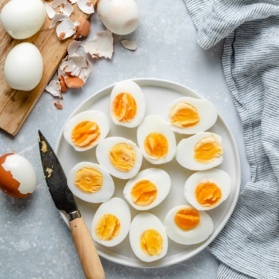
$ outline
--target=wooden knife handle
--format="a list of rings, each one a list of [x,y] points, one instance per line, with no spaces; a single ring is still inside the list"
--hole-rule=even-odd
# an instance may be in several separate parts
[[[69,221],[73,239],[82,265],[84,271],[87,279],[104,279],[105,275],[101,261],[97,252],[92,238],[86,226],[82,217]]]

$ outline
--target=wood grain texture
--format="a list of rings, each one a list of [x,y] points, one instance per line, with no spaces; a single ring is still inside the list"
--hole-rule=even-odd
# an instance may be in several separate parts
[[[64,41],[59,41],[55,32],[55,28],[49,29],[51,21],[47,16],[44,23],[44,24],[39,32],[30,38],[23,40],[16,40],[12,38],[6,33],[1,24],[0,25],[0,54],[1,52],[0,61],[0,128],[10,134],[15,136],[20,129],[26,119],[50,80],[57,69],[61,61],[66,54],[68,45],[74,39],[70,38]],[[4,76],[4,64],[6,56],[12,48],[22,42],[30,42],[37,46],[41,52],[43,58],[44,64],[43,76],[39,84],[31,91],[22,91],[11,89],[6,82]],[[74,11],[70,18],[74,20],[81,16],[87,18],[89,16],[80,11],[76,4],[73,4]],[[0,11],[2,7],[10,0],[0,0]]]
[[[69,222],[72,233],[73,238],[85,275],[87,279],[105,279],[105,274],[99,257],[91,236],[82,218],[77,218]]]

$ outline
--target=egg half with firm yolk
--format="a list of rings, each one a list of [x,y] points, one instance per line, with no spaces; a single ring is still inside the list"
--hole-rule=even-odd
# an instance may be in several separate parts
[[[138,210],[148,210],[160,204],[167,196],[170,190],[171,184],[171,179],[168,173],[162,169],[154,168],[150,168],[144,170],[140,172],[133,178],[128,181],[124,188],[123,193],[124,196],[131,206]]]
[[[109,122],[107,116],[103,112],[95,110],[88,110],[80,113],[74,116],[66,123],[63,131],[66,141],[77,151],[85,151],[90,149],[96,146],[100,141],[106,137],[109,131],[110,127]]]
[[[210,216],[206,213],[198,210],[187,204],[183,205],[179,205],[171,209],[167,214],[164,223],[168,237],[179,244],[190,245],[196,244],[206,240],[213,232],[213,222]]]
[[[67,179],[68,185],[73,194],[79,198],[87,202],[96,203],[103,202],[111,198],[113,194],[115,189],[114,182],[112,178],[106,170],[99,165],[94,163],[88,162],[80,162],[73,167],[70,172]]]
[[[130,80],[125,80],[117,83],[113,88],[110,97],[110,110],[111,118],[114,124],[131,128],[135,127],[139,125],[143,119],[145,114],[145,101],[144,96],[142,90],[139,85],[134,82]]]
[[[215,208],[228,198],[231,191],[231,179],[229,175],[225,171],[218,169],[210,169],[212,170],[200,171],[195,173],[190,176],[186,181],[184,188],[184,193],[185,197],[190,204],[194,207],[200,210],[209,210]]]
[[[138,126],[137,133],[137,141],[140,148],[144,156],[147,161],[153,164],[161,164],[169,162],[174,158],[176,150],[176,139],[174,134],[171,129],[170,124],[161,117],[156,115],[150,115],[145,117],[142,123]]]
[[[166,255],[168,248],[168,240],[166,232],[164,227],[162,223],[159,218],[154,215],[150,213],[145,212],[139,214],[135,216],[131,223],[129,235],[130,244],[133,251],[136,256],[141,260],[145,262],[152,262],[160,259]]]
[[[140,168],[142,164],[142,154],[138,146],[132,141],[126,138],[122,137],[108,137],[99,143],[96,149],[96,156],[99,163],[102,166],[112,175],[118,178],[123,179],[128,179],[134,177],[138,173]]]
[[[128,235],[131,221],[131,217],[130,210],[128,206],[125,201],[117,197],[115,197],[101,204],[97,210],[93,218],[91,229],[91,233],[94,240],[99,243],[103,245],[108,247],[112,247],[117,245],[123,241],[127,235]]]
[[[223,154],[222,137],[214,133],[208,132],[202,132],[182,140],[178,143],[176,153],[176,159],[179,164],[188,169],[193,170],[203,170],[212,168],[222,163],[223,159]]]
[[[177,99],[170,104],[169,109],[169,121],[172,127],[173,131],[182,134],[194,134],[205,131],[214,125],[217,119],[218,114],[216,109],[212,103],[207,100],[188,97],[183,97]]]

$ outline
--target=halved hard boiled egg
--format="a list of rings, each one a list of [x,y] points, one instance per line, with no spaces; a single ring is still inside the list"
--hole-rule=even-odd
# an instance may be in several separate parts
[[[108,137],[101,141],[98,145],[96,149],[96,156],[99,163],[101,165],[112,175],[118,178],[123,179],[128,179],[134,177],[138,173],[140,168],[142,164],[142,154],[138,146],[132,141],[126,138],[122,137]]]
[[[117,83],[113,88],[110,97],[110,110],[112,121],[117,125],[124,126],[130,128],[136,127],[140,124],[144,117],[145,113],[145,101],[143,93],[139,85],[134,82],[130,80],[125,80]]]
[[[167,196],[170,190],[171,184],[171,179],[168,173],[162,169],[156,168],[150,168],[144,170],[140,172],[133,178],[128,181],[124,188],[123,193],[124,196],[131,206],[138,210],[148,210],[160,204]]]
[[[174,241],[180,244],[189,245],[196,244],[204,241],[212,234],[213,230],[213,222],[210,216],[206,213],[198,210],[187,204],[183,205],[179,205],[171,209],[168,213],[165,219],[164,223],[168,237]]]
[[[174,158],[176,150],[176,139],[174,134],[170,126],[170,124],[161,117],[156,115],[150,115],[145,117],[142,123],[138,126],[137,133],[137,141],[140,148],[144,156],[147,161],[153,164],[161,164],[166,163],[170,161]]]
[[[92,236],[95,241],[105,246],[110,247],[115,246],[122,242],[128,234],[130,226],[131,221],[131,217],[130,210],[128,206],[125,201],[120,198],[115,197],[101,204],[97,210],[93,218],[92,224],[91,231]]]
[[[231,191],[231,180],[229,175],[225,171],[218,169],[209,170],[197,172],[191,175],[187,180],[184,187],[184,193],[185,197],[190,204],[197,209],[202,210],[209,210],[215,208],[228,198]]]
[[[212,103],[207,100],[188,97],[183,97],[177,99],[170,104],[169,109],[169,122],[171,123],[173,131],[182,134],[194,134],[200,132],[206,131],[215,124],[218,115],[216,109]]]
[[[193,170],[203,170],[212,168],[222,163],[223,159],[223,154],[222,137],[214,133],[208,132],[202,132],[187,138],[181,140],[177,146],[176,157],[177,162],[182,166],[188,169]]]
[[[80,162],[73,167],[70,172],[67,179],[69,188],[75,196],[87,202],[96,203],[103,202],[111,198],[114,192],[114,182],[112,178],[106,170],[99,165],[94,163],[88,162]]]
[[[88,110],[80,113],[71,118],[65,125],[63,132],[66,140],[76,151],[85,151],[90,149],[96,146],[100,141],[106,137],[109,131],[110,127],[109,122],[107,116],[103,112],[95,110]]]
[[[0,189],[4,191],[7,194],[13,197],[18,198],[24,198],[30,196],[34,191],[37,185],[37,180],[35,171],[31,163],[24,157],[18,154],[12,153],[8,153],[1,156],[0,159]]]
[[[168,248],[168,240],[166,232],[164,226],[158,217],[150,213],[144,212],[146,213],[141,213],[135,216],[131,223],[129,235],[130,244],[133,251],[136,256],[141,260],[145,262],[152,262],[160,259],[166,255]]]

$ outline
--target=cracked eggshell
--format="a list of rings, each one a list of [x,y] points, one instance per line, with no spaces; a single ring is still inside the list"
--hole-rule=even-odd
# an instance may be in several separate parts
[[[59,40],[64,40],[72,36],[76,33],[75,24],[69,19],[65,19],[58,25],[57,25],[56,29],[56,33]]]
[[[113,0],[115,1],[107,0],[101,0],[98,2],[97,11],[99,16],[104,25],[108,29],[113,33],[120,35],[125,35],[131,33],[138,27],[139,23],[139,12],[137,4],[134,0]]]
[[[18,198],[24,198],[29,196],[33,193],[35,189],[37,184],[37,180],[35,171],[32,165],[27,159],[20,155],[13,153],[8,153],[1,156],[0,159],[0,188],[7,194],[13,197]]]
[[[113,38],[112,33],[108,30],[104,31],[98,32],[94,38],[86,42],[83,47],[85,52],[91,55],[92,58],[98,58],[102,57],[110,59],[112,58],[113,50]]]
[[[43,72],[43,59],[41,54],[38,48],[34,45],[30,43],[25,42],[17,45],[9,52],[6,58],[4,66],[4,75],[7,82],[10,87],[18,90],[29,91],[35,88],[41,80]]]
[[[12,0],[7,3],[3,8],[1,12],[1,22],[4,28],[11,37],[15,39],[24,39],[32,36],[39,31],[43,24],[45,20],[46,15],[46,11],[45,6],[41,0]]]

